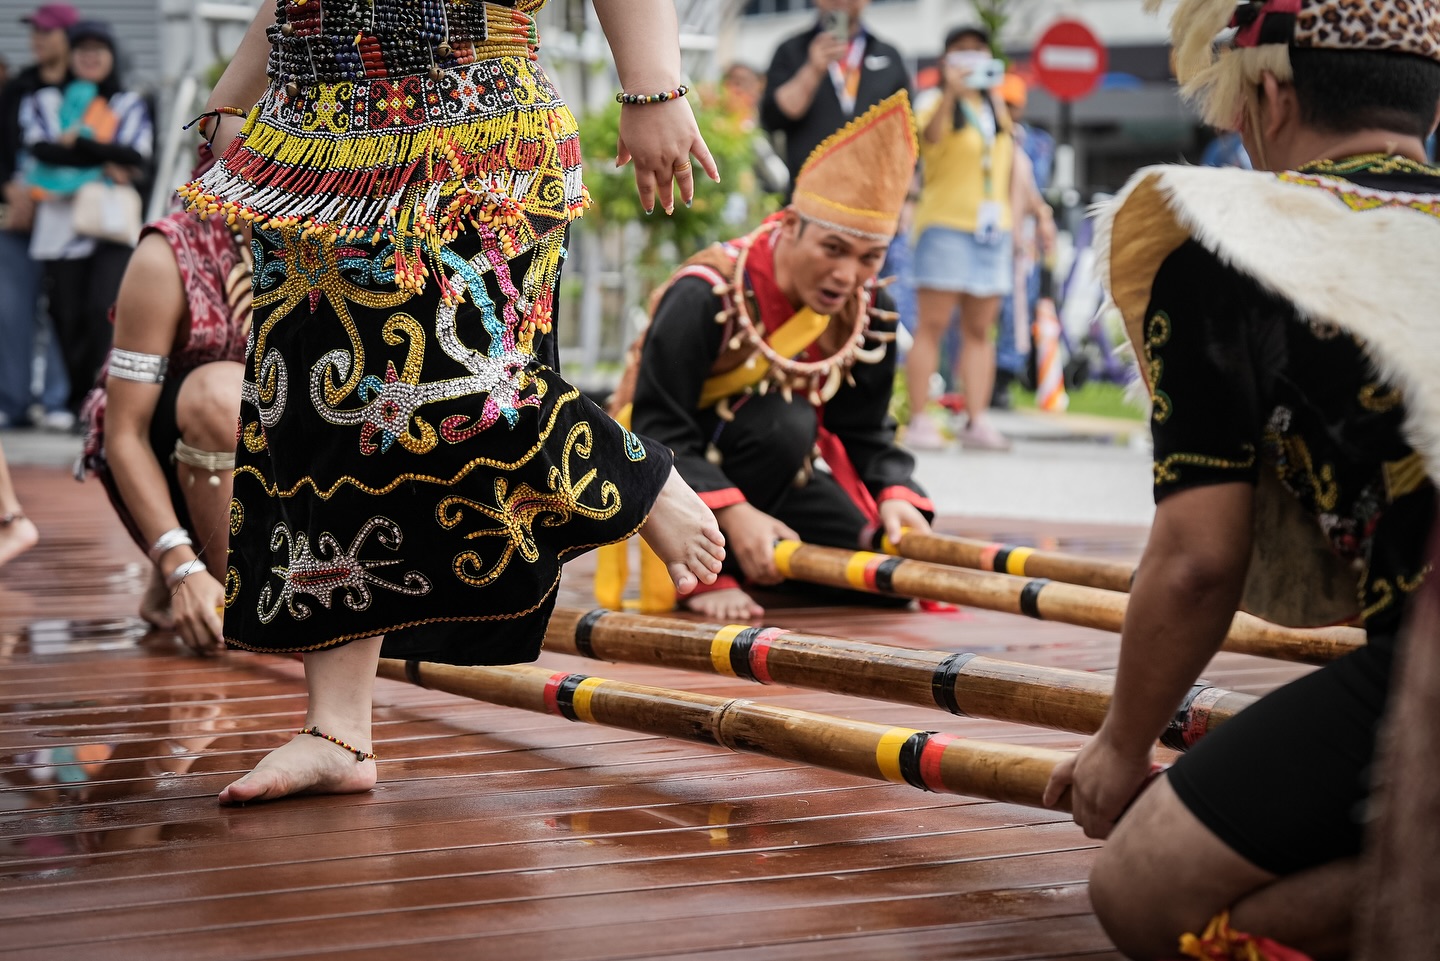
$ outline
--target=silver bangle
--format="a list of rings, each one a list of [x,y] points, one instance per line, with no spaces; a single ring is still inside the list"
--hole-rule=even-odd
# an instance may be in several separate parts
[[[165,581],[167,588],[174,590],[191,574],[206,570],[206,564],[201,560],[197,558],[183,563],[178,566],[166,576]]]
[[[108,375],[122,379],[144,383],[159,384],[164,382],[170,359],[167,356],[135,352],[117,348],[111,348],[108,365]]]
[[[153,564],[158,564],[163,556],[173,548],[181,546],[193,546],[193,541],[187,530],[182,527],[176,527],[161,534],[148,551],[148,555]]]

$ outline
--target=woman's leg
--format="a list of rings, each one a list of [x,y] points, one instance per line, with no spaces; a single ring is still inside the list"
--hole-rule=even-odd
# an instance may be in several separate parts
[[[176,403],[176,421],[182,441],[189,447],[213,455],[233,455],[235,447],[235,426],[239,409],[244,366],[234,362],[216,362],[201,366],[188,375],[181,386]],[[224,584],[227,564],[229,514],[233,477],[232,459],[230,465],[213,470],[177,461],[174,465],[193,525],[197,547],[212,576]]]
[[[981,297],[965,294],[960,297],[962,345],[958,371],[962,381],[970,427],[978,427],[983,423],[991,401],[995,378],[995,347],[991,337],[1000,307],[1000,297]]]
[[[2,448],[0,448],[0,566],[32,547],[38,542],[38,533],[33,522],[23,515]]]
[[[913,341],[906,358],[907,389],[909,397],[912,424],[919,415],[922,421],[929,402],[929,391],[931,379],[938,366],[941,339],[960,300],[958,293],[925,288],[917,290],[917,322]]]
[[[308,703],[304,727],[312,727],[369,754],[373,749],[371,722],[374,684],[383,637],[372,637],[304,656]],[[371,790],[377,779],[375,759],[358,760],[356,755],[329,741],[311,734],[299,734],[261,760],[253,771],[226,787],[219,795],[220,802],[234,804],[274,799],[298,793],[356,793]]]

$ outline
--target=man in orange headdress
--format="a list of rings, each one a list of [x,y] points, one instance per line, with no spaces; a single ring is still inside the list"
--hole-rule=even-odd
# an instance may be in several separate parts
[[[780,582],[772,546],[781,537],[856,549],[868,546],[879,529],[898,542],[904,528],[927,529],[933,506],[912,478],[914,459],[896,444],[888,408],[893,384],[895,318],[888,296],[875,285],[916,165],[917,143],[907,95],[902,92],[881,103],[818,146],[798,175],[793,203],[747,236],[710,248],[690,260],[658,294],[651,327],[637,349],[611,411],[675,452],[677,469],[715,513],[730,545],[731,567],[710,590],[686,598],[688,608],[715,619],[740,620],[761,616],[763,610],[742,590],[740,578],[766,585]],[[601,603],[618,604],[616,579],[601,570]]]

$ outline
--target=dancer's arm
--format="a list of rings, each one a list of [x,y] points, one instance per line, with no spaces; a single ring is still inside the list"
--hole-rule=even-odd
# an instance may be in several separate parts
[[[181,525],[170,498],[167,476],[149,441],[150,427],[163,386],[113,377],[108,378],[105,420],[105,453],[120,495],[146,542],[153,544],[161,534]],[[116,300],[114,344],[116,348],[154,355],[170,356],[188,309],[179,269],[167,240],[157,233],[144,236],[131,257]],[[196,651],[217,650],[222,634],[217,607],[223,603],[224,587],[205,570],[187,576],[179,589],[172,589],[172,607],[178,631]],[[158,561],[162,576],[181,564],[195,559],[207,533],[191,531],[196,544],[169,549]]]
[[[236,53],[208,98],[206,110],[213,110],[223,107],[238,107],[247,111],[262,97],[269,84],[266,72],[271,46],[265,30],[275,22],[275,4],[262,2]],[[219,118],[213,149],[216,156],[220,157],[243,126],[244,118],[225,115]]]
[[[679,169],[693,156],[710,178],[718,183],[720,174],[700,132],[688,102],[683,98],[666,102],[622,107],[616,166],[634,159],[637,188],[645,211],[652,212],[657,198],[668,214],[674,210],[673,186],[678,182],[681,200],[688,205],[693,198],[694,182],[690,168]],[[615,60],[622,87],[627,93],[647,94],[675,89],[683,80],[675,8],[671,0],[593,0]]]

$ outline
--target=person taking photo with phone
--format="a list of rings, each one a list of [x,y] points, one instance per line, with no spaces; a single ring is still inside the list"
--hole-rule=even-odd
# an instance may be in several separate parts
[[[1028,166],[1017,165],[1012,125],[997,88],[1004,75],[1004,64],[992,56],[989,34],[978,26],[953,29],[946,39],[941,65],[942,94],[919,112],[922,187],[915,214],[914,280],[917,291],[918,321],[906,368],[911,417],[904,441],[915,449],[939,449],[947,442],[928,412],[931,380],[938,366],[941,341],[957,307],[961,310],[961,348],[956,372],[963,385],[968,423],[959,436],[963,447],[1006,450],[1009,442],[984,418],[991,402],[995,373],[995,350],[991,336],[1003,298],[1014,289],[1012,178],[1030,175]]]
[[[792,181],[816,147],[851,120],[901,90],[912,92],[911,80],[898,49],[872,35],[862,23],[862,15],[870,0],[816,0],[819,17],[809,29],[784,41],[776,51],[766,76],[766,92],[760,106],[761,127],[773,135],[784,135],[783,155]],[[793,188],[786,190],[787,203]]]

